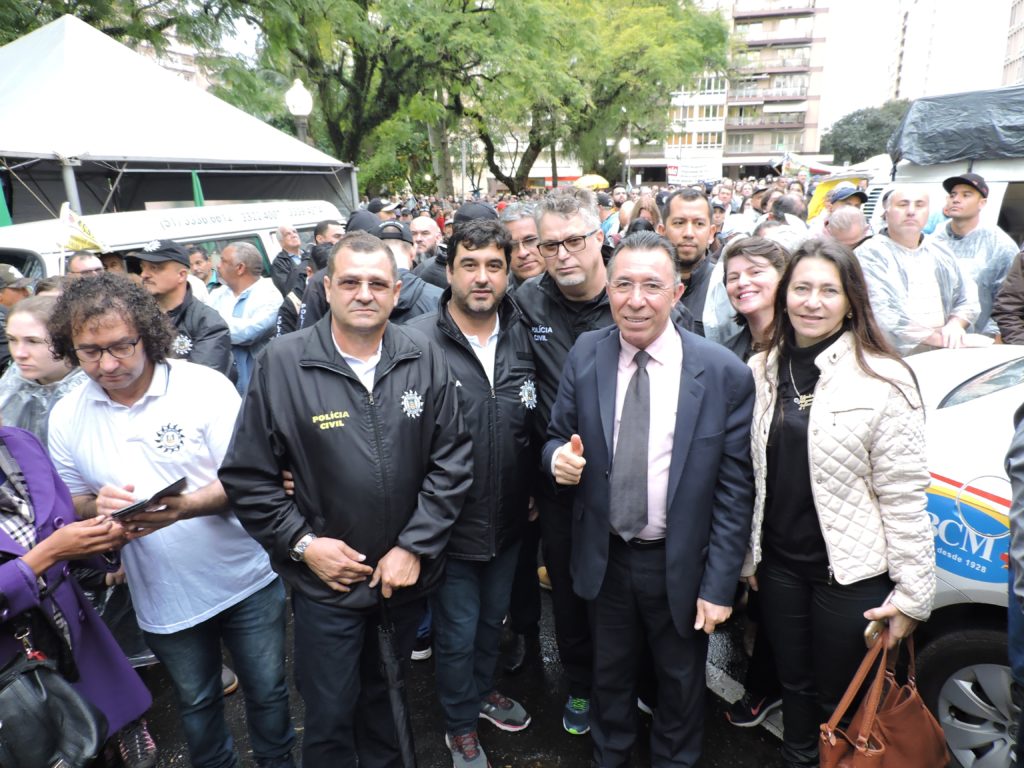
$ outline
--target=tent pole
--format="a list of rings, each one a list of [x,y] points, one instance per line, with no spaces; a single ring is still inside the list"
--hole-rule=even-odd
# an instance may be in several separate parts
[[[79,199],[76,180],[73,165],[80,165],[80,161],[64,157],[60,158],[62,177],[66,194],[70,207],[75,213],[82,214],[81,204]]]

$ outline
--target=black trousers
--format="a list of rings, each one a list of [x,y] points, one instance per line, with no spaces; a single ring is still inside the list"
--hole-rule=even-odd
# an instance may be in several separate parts
[[[658,686],[657,703],[650,735],[651,767],[658,768],[693,766],[700,757],[706,692],[705,673],[708,639],[702,631],[683,637],[674,626],[668,603],[664,547],[634,548],[612,535],[610,543],[608,565],[601,591],[591,605],[594,645],[594,670],[591,722],[594,765],[603,768],[628,767],[637,729],[637,683],[642,658],[652,659]]]
[[[820,725],[831,716],[866,653],[863,633],[868,622],[862,615],[867,610],[881,605],[893,587],[890,579],[884,574],[849,585],[841,585],[831,580],[825,566],[778,562],[769,556],[759,567],[757,575],[761,601],[761,631],[765,632],[773,648],[778,675],[782,686],[784,733],[782,755],[787,766],[819,766],[818,742]]]
[[[305,704],[305,730],[302,753],[302,766],[309,768],[402,768],[386,680],[381,673],[377,634],[379,611],[349,610],[315,601],[293,592],[296,683]],[[396,651],[403,667],[407,668],[418,625],[424,613],[425,598],[390,609],[391,618],[394,623]]]
[[[509,624],[512,631],[517,634],[534,636],[538,634],[541,615],[541,601],[537,570],[537,556],[541,535],[540,519],[526,523],[511,591],[509,610]]]
[[[590,699],[593,652],[587,606],[586,602],[573,591],[570,567],[572,548],[571,525],[572,512],[571,507],[543,497],[539,499],[543,555],[552,586],[552,599],[557,644],[570,695],[579,698]]]

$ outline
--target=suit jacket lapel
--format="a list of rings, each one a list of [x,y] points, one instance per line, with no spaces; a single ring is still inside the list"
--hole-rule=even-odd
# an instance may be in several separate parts
[[[600,415],[610,466],[613,453],[613,437],[616,395],[618,358],[620,350],[619,335],[617,331],[612,331],[605,338],[598,342],[596,352],[596,368],[598,399]]]
[[[698,351],[687,347],[683,343],[684,351],[677,407],[676,423],[674,433],[672,459],[670,469],[668,496],[668,509],[672,508],[674,499],[677,492],[698,418],[705,391],[702,381],[704,366]]]

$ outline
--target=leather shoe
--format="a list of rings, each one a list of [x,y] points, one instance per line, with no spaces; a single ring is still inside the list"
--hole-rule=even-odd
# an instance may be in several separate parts
[[[540,659],[540,647],[538,635],[526,635],[516,633],[512,645],[502,659],[502,665],[505,672],[514,675],[520,673],[531,660]]]

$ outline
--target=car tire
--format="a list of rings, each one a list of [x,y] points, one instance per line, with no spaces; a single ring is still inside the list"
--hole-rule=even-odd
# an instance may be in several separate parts
[[[1013,768],[1014,764],[1017,713],[1011,701],[1011,678],[1007,655],[1007,634],[998,630],[976,629],[952,632],[936,637],[923,648],[917,659],[917,680],[920,694],[943,728],[953,761],[951,765],[961,768],[973,768],[980,765],[996,768]]]

